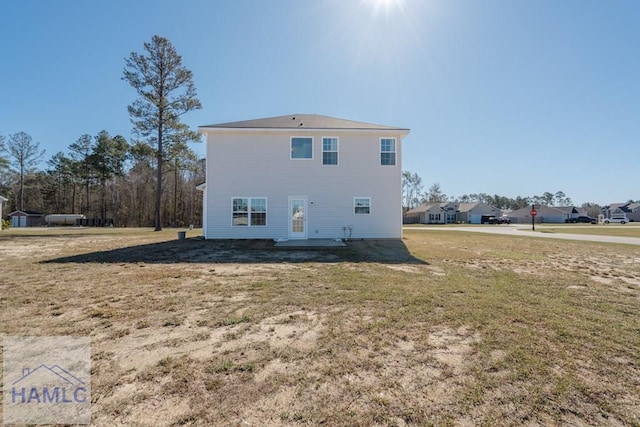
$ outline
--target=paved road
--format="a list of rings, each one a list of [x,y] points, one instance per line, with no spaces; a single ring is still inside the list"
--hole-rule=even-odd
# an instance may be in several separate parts
[[[486,233],[493,234],[499,234],[530,237],[571,240],[591,241],[596,242],[615,243],[619,243],[635,245],[640,245],[640,238],[632,237],[609,236],[599,235],[580,234],[550,233],[542,232],[547,228],[558,228],[553,226],[536,225],[536,231],[534,232],[523,224],[515,224],[511,225],[499,225],[469,226],[460,227],[441,225],[429,227],[404,226],[404,229],[411,230],[432,231],[439,230]],[[640,228],[640,226],[630,225],[626,224],[624,227]],[[592,225],[591,227],[597,227]]]

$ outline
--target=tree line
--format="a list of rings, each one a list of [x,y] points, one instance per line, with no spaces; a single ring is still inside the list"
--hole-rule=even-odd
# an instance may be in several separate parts
[[[46,162],[47,168],[40,170],[36,167],[46,154],[28,133],[20,132],[5,137],[0,134],[0,193],[9,197],[9,210],[33,210],[48,213],[81,213],[89,218],[112,219],[118,226],[154,226],[157,232],[164,226],[201,225],[201,196],[194,186],[204,181],[205,160],[199,160],[187,144],[200,141],[200,135],[181,122],[181,115],[203,107],[197,98],[192,72],[182,65],[182,59],[168,39],[155,35],[150,42],[143,43],[144,53],[132,52],[126,59],[121,79],[133,88],[138,96],[127,108],[133,125],[133,134],[137,139],[130,141],[119,135],[111,136],[105,129],[93,136],[85,134],[69,145],[67,153],[59,151]]]
[[[533,204],[537,205],[556,206],[572,206],[574,201],[562,191],[550,192],[544,192],[542,195],[509,197],[484,193],[478,193],[466,194],[456,197],[452,197],[448,196],[443,192],[439,183],[433,183],[425,192],[422,178],[416,173],[408,171],[404,171],[402,175],[403,207],[405,211],[411,209],[424,203],[437,202],[456,202],[460,203],[481,202],[493,206],[502,210],[510,209],[515,210],[529,206]],[[597,216],[600,210],[600,206],[594,203],[583,203],[581,207],[585,208],[591,216]]]
[[[15,210],[28,210],[46,213],[80,213],[89,218],[112,219],[117,226],[155,226],[155,182],[157,166],[154,150],[146,143],[138,141],[130,143],[121,135],[111,136],[105,129],[93,136],[85,134],[69,145],[66,152],[59,151],[44,162],[46,166],[42,168],[35,167],[44,159],[45,152],[39,148],[40,144],[25,132],[0,137],[0,193],[9,199],[5,213]],[[173,147],[167,157],[167,166],[163,172],[162,181],[163,191],[161,200],[163,225],[172,226],[201,225],[202,194],[194,187],[204,181],[204,159],[198,159],[195,153],[184,145]]]

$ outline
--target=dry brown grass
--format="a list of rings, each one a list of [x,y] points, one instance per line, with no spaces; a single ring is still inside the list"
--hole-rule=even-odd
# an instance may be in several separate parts
[[[270,242],[215,242],[193,239],[175,241],[175,231],[117,230],[82,232],[74,230],[0,234],[0,300],[3,335],[76,335],[92,337],[93,425],[345,425],[640,425],[640,247],[453,232],[407,232],[403,242],[352,242],[348,248],[327,250],[274,250]]]
[[[622,225],[617,224],[599,225],[601,226],[593,225],[590,226],[569,224],[557,227],[551,226],[537,227],[538,231],[550,233],[584,234],[589,235],[617,236],[624,237],[640,237],[640,226],[634,223]]]

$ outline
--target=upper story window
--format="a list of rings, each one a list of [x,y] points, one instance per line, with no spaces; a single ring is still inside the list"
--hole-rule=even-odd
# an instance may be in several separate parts
[[[322,140],[322,165],[338,165],[338,138],[334,137],[324,137]]]
[[[380,165],[396,165],[396,138],[380,138]]]
[[[313,138],[309,137],[291,137],[291,159],[313,159]]]

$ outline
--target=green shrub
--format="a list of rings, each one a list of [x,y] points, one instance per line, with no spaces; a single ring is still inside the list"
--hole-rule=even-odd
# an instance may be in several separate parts
[[[3,218],[0,222],[0,230],[10,229],[11,223],[9,220],[5,220]]]

